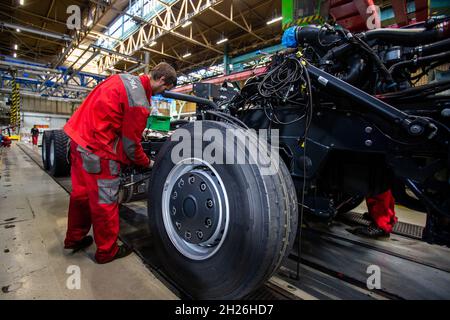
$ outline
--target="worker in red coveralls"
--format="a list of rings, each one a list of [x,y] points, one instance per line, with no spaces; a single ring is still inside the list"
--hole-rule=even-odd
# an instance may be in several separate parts
[[[151,168],[153,163],[144,152],[141,143],[142,133],[145,128],[149,114],[151,96],[172,88],[176,83],[176,72],[168,63],[159,63],[148,75],[138,76],[127,74],[113,75],[97,86],[87,97],[65,126],[64,130],[70,138],[72,192],[70,198],[67,233],[64,243],[66,249],[77,251],[87,247],[93,243],[92,237],[87,235],[92,224],[94,237],[97,248],[95,258],[98,263],[106,263],[129,254],[133,251],[124,244],[118,246],[119,220],[118,197],[121,165],[134,164],[138,166]]]
[[[354,230],[355,233],[364,236],[372,238],[389,237],[397,220],[395,212],[395,201],[390,189],[376,196],[366,198],[366,202],[368,210],[368,218],[372,220],[372,222],[369,226],[359,227]]]
[[[11,140],[8,136],[4,135],[1,132],[0,135],[0,146],[3,147],[10,147],[11,145]]]
[[[31,130],[32,140],[32,144],[36,146],[38,145],[39,130],[36,126],[36,124]]]

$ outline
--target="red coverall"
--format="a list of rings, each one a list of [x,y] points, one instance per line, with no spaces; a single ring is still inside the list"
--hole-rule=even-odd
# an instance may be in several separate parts
[[[4,147],[10,147],[11,145],[11,139],[7,136],[3,136],[3,140],[2,145]]]
[[[395,215],[395,211],[394,207],[395,203],[391,190],[388,191],[373,197],[366,198],[366,202],[368,209],[369,214],[372,218],[377,226],[382,229],[387,233],[391,233],[393,227],[397,221],[397,217]]]
[[[97,247],[95,258],[100,263],[111,261],[114,257],[118,250],[117,241],[119,229],[118,200],[120,165],[134,163],[140,166],[148,166],[150,161],[140,144],[142,135],[149,113],[151,92],[150,79],[146,76],[139,77],[125,74],[110,77],[96,87],[87,97],[65,126],[64,130],[71,139],[71,167],[72,189],[70,200],[68,216],[68,226],[65,242],[65,247],[70,247],[82,239],[89,231],[92,223],[94,237]]]

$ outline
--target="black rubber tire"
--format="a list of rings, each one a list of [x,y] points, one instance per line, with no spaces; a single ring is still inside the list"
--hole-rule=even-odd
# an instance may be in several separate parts
[[[48,162],[49,156],[49,144],[50,138],[52,134],[52,130],[48,130],[43,132],[41,148],[41,154],[43,165],[44,170],[49,170],[49,160]]]
[[[153,170],[153,175],[150,183],[148,208],[149,224],[155,251],[162,270],[184,293],[195,299],[240,299],[259,287],[272,276],[290,252],[296,235],[298,225],[298,204],[293,181],[283,162],[279,161],[281,170],[272,175],[262,175],[262,169],[256,164],[220,164],[211,164],[222,180],[229,199],[229,227],[221,247],[214,255],[204,260],[193,260],[180,253],[172,243],[166,232],[162,215],[162,194],[166,179],[174,165],[171,159],[171,151],[177,143],[168,139],[158,154]],[[202,126],[203,133],[208,129],[220,130],[224,135],[227,129],[235,128],[231,125],[219,122],[203,121]],[[183,125],[183,129],[193,132],[194,123]],[[237,138],[234,143],[248,152],[248,145],[244,146]],[[250,144],[257,144],[256,135],[250,137]],[[208,145],[212,142],[203,142],[202,150]],[[194,148],[193,138],[190,145]]]
[[[70,175],[70,165],[68,161],[68,143],[69,139],[67,135],[61,130],[53,130],[52,134],[49,141],[49,158],[48,156],[49,164],[49,174],[55,177],[62,177]],[[52,156],[51,148],[54,143],[54,151],[53,155],[54,157],[53,162],[51,158]]]

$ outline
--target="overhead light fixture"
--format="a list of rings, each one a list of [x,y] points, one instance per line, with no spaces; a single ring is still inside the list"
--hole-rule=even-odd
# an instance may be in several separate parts
[[[189,20],[187,21],[180,27],[185,28],[188,26],[192,24],[193,23]]]
[[[14,46],[14,50],[18,50],[18,45],[16,43]]]
[[[277,22],[282,20],[284,18],[281,16],[276,18],[275,18],[269,21],[267,21],[267,25],[269,25]]]
[[[18,27],[16,30],[16,32],[20,32],[21,31]]]
[[[217,45],[221,44],[228,41],[228,38],[224,38],[216,42]]]
[[[19,4],[23,6],[24,4],[24,0],[19,0]]]
[[[185,54],[181,57],[183,58],[186,58],[192,55],[191,54],[190,52]]]
[[[149,45],[149,47],[152,47],[156,45],[158,43],[156,41],[152,41]]]
[[[17,53],[15,51],[13,54],[14,59],[15,58],[17,57]]]

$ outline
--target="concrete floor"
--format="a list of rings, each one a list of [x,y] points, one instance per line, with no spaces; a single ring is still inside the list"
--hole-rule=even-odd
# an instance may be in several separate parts
[[[103,265],[96,264],[94,260],[95,244],[85,251],[73,254],[62,248],[65,234],[69,195],[43,171],[21,150],[14,143],[10,149],[0,149],[0,288],[0,300],[7,299],[178,299],[175,295],[160,282],[145,266],[137,255],[133,254],[125,258]],[[80,289],[73,288],[74,268],[80,271]]]

